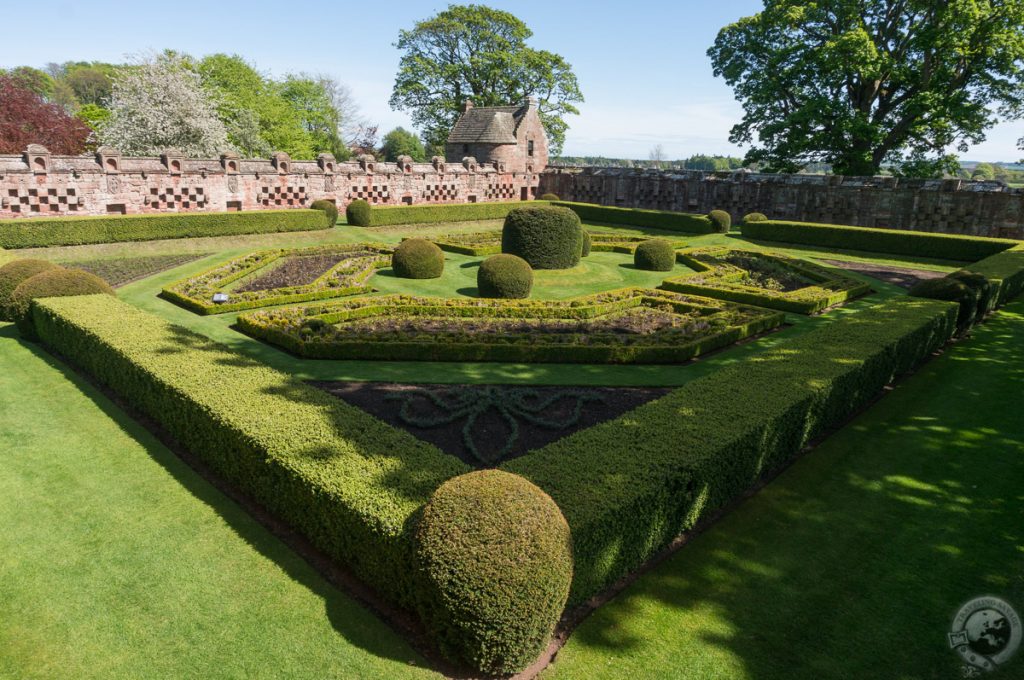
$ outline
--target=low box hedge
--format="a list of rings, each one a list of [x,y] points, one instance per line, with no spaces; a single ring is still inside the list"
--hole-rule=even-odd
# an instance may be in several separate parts
[[[742,236],[754,240],[767,241],[887,254],[904,255],[934,258],[962,262],[971,262],[994,255],[1018,244],[1013,240],[890,229],[885,229],[773,220],[744,222],[741,226]]]
[[[373,206],[370,212],[370,227],[410,224],[423,224],[504,219],[511,210],[526,205],[547,205],[547,202],[533,201],[517,201],[513,202],[495,202],[381,207]]]
[[[37,300],[31,312],[41,342],[96,378],[160,425],[203,462],[302,533],[328,555],[344,563],[391,601],[412,608],[417,587],[411,520],[442,482],[471,470],[461,461],[299,380],[244,357],[192,331],[171,324],[106,295]]]
[[[996,305],[1001,306],[1024,292],[1024,243],[969,265],[964,269],[983,275],[997,287]]]
[[[913,368],[951,337],[956,322],[957,305],[938,301],[901,298],[837,320],[765,352],[695,380],[664,397],[617,418],[579,432],[500,466],[531,481],[555,499],[571,527],[576,568],[569,604],[578,604],[632,571],[663,549],[675,538],[755,484],[762,475],[782,465],[808,443],[839,424],[870,401],[897,376]]]
[[[708,234],[714,232],[714,225],[707,216],[687,213],[606,206],[594,204],[560,201],[551,204],[572,209],[584,223],[599,223],[635,227],[646,227],[697,234]]]
[[[240,212],[123,215],[46,218],[27,218],[0,220],[0,248],[21,248],[201,237],[328,229],[330,225],[327,214],[322,210],[291,209],[287,210],[263,210]]]

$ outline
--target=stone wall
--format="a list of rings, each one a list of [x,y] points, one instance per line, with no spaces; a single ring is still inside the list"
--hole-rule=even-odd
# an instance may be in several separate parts
[[[713,173],[612,168],[548,168],[541,176],[539,193],[556,193],[561,199],[615,206],[702,213],[718,208],[729,211],[735,222],[748,212],[762,212],[770,218],[815,222],[1024,239],[1024,190],[1009,188],[998,182],[976,182],[957,180],[911,180],[886,177],[855,177],[745,173]]]
[[[341,208],[358,198],[376,205],[466,203],[528,199],[536,197],[539,173],[500,171],[495,164],[480,165],[471,157],[456,165],[436,156],[431,163],[414,163],[410,157],[400,158],[398,163],[378,162],[366,155],[353,162],[338,162],[328,154],[323,154],[315,161],[294,161],[281,152],[268,159],[241,159],[229,153],[215,159],[190,159],[171,149],[160,157],[122,157],[116,150],[104,147],[87,156],[54,156],[41,146],[33,145],[22,155],[0,155],[0,219],[23,217],[194,212],[302,208],[321,198],[331,201]]]

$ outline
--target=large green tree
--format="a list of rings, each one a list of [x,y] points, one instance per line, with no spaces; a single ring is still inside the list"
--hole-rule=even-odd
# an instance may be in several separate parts
[[[400,156],[407,155],[417,162],[422,162],[426,160],[426,152],[420,139],[413,133],[408,131],[401,127],[397,127],[383,136],[382,147],[383,160],[394,163]]]
[[[957,168],[956,158],[946,153],[951,146],[963,151],[982,140],[997,118],[1018,119],[1024,112],[1024,0],[765,0],[764,11],[723,28],[708,52],[716,74],[725,78],[744,107],[744,118],[731,131],[732,142],[754,145],[745,158],[774,171],[794,171],[810,162],[829,162],[836,173],[854,175],[876,174],[884,163],[893,163],[902,174],[929,175]]]
[[[470,98],[478,106],[506,105],[523,101],[528,96],[537,97],[540,116],[545,125],[552,155],[560,153],[568,126],[565,116],[579,113],[574,105],[584,100],[571,66],[560,55],[526,46],[533,32],[513,14],[480,5],[450,5],[448,9],[400,33],[396,47],[403,53],[390,102],[393,109],[410,111],[415,125],[420,128],[431,151],[441,150],[465,99]]]

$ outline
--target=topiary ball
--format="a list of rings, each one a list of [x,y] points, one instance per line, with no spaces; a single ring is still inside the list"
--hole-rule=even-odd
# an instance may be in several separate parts
[[[482,673],[501,675],[519,672],[531,664],[546,647],[565,606],[573,573],[572,545],[569,527],[557,505],[546,493],[522,477],[499,470],[483,470],[462,475],[440,485],[426,505],[415,535],[418,561],[425,576],[426,588],[420,607],[422,616],[443,654]]]
[[[420,238],[412,238],[403,241],[396,247],[392,256],[392,267],[396,275],[402,278],[415,279],[431,279],[440,277],[444,269],[444,253],[436,244],[428,240]]]
[[[333,202],[322,199],[313,202],[310,206],[311,209],[324,211],[329,221],[329,226],[332,227],[336,225],[339,214],[337,206]]]
[[[592,238],[589,232],[583,229],[583,244],[581,253],[581,257],[585,257],[589,256],[592,250]]]
[[[53,297],[62,297],[97,294],[115,295],[114,291],[106,281],[91,273],[75,269],[56,268],[42,272],[22,282],[14,291],[11,297],[11,303],[8,308],[11,315],[23,337],[35,339],[35,331],[31,316],[31,304],[34,299]]]
[[[671,243],[663,239],[656,238],[641,242],[634,251],[634,264],[639,269],[651,271],[669,271],[674,268],[676,260],[675,250]]]
[[[973,321],[974,324],[982,321],[986,314],[994,308],[996,295],[998,291],[986,277],[977,273],[965,270],[958,270],[947,275],[947,278],[952,278],[961,282],[976,294],[977,300]]]
[[[346,208],[346,220],[349,225],[364,227],[370,226],[371,222],[371,205],[366,201],[361,199],[357,199],[348,204]]]
[[[760,222],[767,221],[768,218],[763,214],[758,212],[753,212],[745,215],[742,220],[743,223],[747,223]]]
[[[559,196],[553,193],[545,193],[540,196],[540,200],[547,201],[558,201],[560,200]]]
[[[42,272],[61,268],[50,262],[37,259],[17,259],[0,267],[0,321],[13,321],[14,319],[7,311],[12,301],[11,297],[16,288],[24,281]]]
[[[484,298],[497,298],[520,299],[529,297],[533,282],[533,271],[528,262],[517,256],[509,254],[498,254],[489,257],[481,263],[477,276],[477,283],[479,295]]]
[[[568,269],[577,265],[582,255],[583,233],[579,217],[570,209],[557,206],[536,206],[512,209],[506,216],[502,233],[502,252],[519,256],[528,262],[535,269]]]
[[[967,331],[973,323],[978,305],[979,295],[960,280],[947,276],[942,278],[928,279],[917,281],[908,291],[909,296],[957,302],[959,307],[957,322],[957,331],[961,334]]]
[[[708,215],[708,217],[712,223],[714,232],[719,233],[728,233],[731,227],[731,217],[728,212],[721,210],[712,210]]]

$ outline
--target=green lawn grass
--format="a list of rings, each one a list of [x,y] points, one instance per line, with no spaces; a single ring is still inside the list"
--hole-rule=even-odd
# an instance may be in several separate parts
[[[38,348],[17,340],[13,325],[0,325],[0,678],[219,678],[264,677],[437,678],[405,641],[368,611],[326,583],[303,560],[202,479],[104,397]]]
[[[996,594],[1024,613],[1024,421],[1020,408],[1024,371],[1024,300],[996,315],[971,338],[952,347],[742,505],[582,623],[544,676],[545,680],[612,678],[960,678],[958,658],[945,641],[952,618],[962,603],[979,595]],[[1024,677],[1024,654],[1019,654],[999,677]]]

